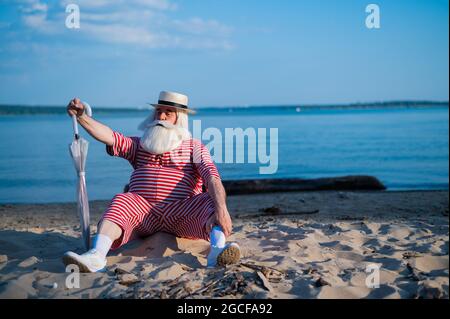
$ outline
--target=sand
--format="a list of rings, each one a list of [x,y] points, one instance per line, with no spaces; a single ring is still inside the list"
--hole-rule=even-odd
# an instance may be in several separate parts
[[[234,221],[234,232],[230,240],[241,244],[243,256],[239,264],[215,269],[205,269],[208,243],[204,241],[181,239],[165,233],[158,233],[146,238],[136,240],[109,255],[106,273],[80,274],[66,272],[61,260],[62,254],[68,250],[83,252],[74,204],[0,205],[0,298],[270,298],[449,298],[449,238],[448,191],[378,192],[347,192],[325,191],[229,196],[228,205]],[[107,201],[91,201],[93,233],[98,219],[107,205]],[[378,272],[379,283],[374,280]]]

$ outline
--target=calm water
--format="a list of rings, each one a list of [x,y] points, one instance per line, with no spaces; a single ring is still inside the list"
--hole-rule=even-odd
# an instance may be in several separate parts
[[[202,121],[202,128],[217,127],[224,136],[226,127],[241,127],[278,128],[278,171],[272,175],[259,175],[259,168],[262,164],[217,164],[223,179],[239,179],[293,177],[309,178],[355,174],[375,175],[392,190],[405,189],[448,189],[449,173],[449,113],[448,108],[437,107],[425,109],[351,110],[313,110],[281,113],[270,111],[263,114],[250,110],[243,112],[207,112],[194,117]],[[21,115],[17,116],[0,116],[0,203],[31,202],[63,202],[75,200],[76,175],[68,150],[68,145],[72,139],[71,119],[65,115]],[[125,160],[107,155],[104,146],[82,131],[82,135],[90,141],[87,169],[87,186],[90,199],[108,199],[121,191],[128,180],[132,169]],[[136,128],[142,119],[142,114],[99,114],[96,118],[107,125],[127,135],[140,135]],[[206,139],[202,141],[206,144],[211,140]]]

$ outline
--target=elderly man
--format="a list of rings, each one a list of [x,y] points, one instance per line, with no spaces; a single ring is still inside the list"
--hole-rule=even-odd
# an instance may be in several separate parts
[[[156,110],[139,126],[145,133],[140,137],[126,137],[86,115],[84,111],[84,106],[79,99],[72,100],[67,107],[69,116],[76,115],[78,121],[93,138],[105,144],[107,153],[128,160],[134,169],[129,180],[129,191],[115,196],[99,222],[98,233],[94,239],[92,249],[81,255],[69,251],[62,257],[65,264],[77,264],[82,272],[95,272],[103,270],[106,265],[106,256],[109,250],[118,248],[131,240],[136,236],[148,236],[159,231],[171,233],[179,237],[208,240],[212,244],[207,259],[207,267],[236,263],[240,257],[239,246],[235,243],[225,245],[226,237],[231,234],[232,226],[231,219],[226,204],[226,194],[216,167],[212,161],[209,151],[201,142],[192,138],[188,128],[188,113],[194,113],[188,106],[188,97],[179,93],[162,91],[157,104],[152,104]],[[207,192],[202,192],[203,185],[207,188]]]

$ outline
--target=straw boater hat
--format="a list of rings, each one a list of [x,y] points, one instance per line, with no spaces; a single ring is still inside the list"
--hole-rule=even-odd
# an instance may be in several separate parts
[[[150,103],[151,106],[158,107],[158,106],[171,107],[176,109],[179,111],[185,112],[191,114],[193,114],[197,113],[193,110],[188,108],[188,97],[185,95],[179,93],[166,91],[161,91],[159,96],[158,103],[154,104]]]

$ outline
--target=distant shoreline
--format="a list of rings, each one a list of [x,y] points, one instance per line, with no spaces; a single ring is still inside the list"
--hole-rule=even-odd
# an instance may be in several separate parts
[[[421,108],[444,107],[449,107],[449,101],[387,101],[385,102],[373,102],[361,103],[339,104],[329,104],[307,105],[296,104],[290,105],[273,105],[261,106],[257,105],[249,106],[231,106],[209,107],[201,107],[195,109],[201,113],[244,112],[260,110],[269,111],[276,111],[280,110],[298,112],[303,111],[324,110],[380,109],[403,108]],[[0,115],[29,115],[52,114],[65,114],[66,110],[64,106],[40,106],[18,105],[8,105],[4,104],[0,106]],[[96,114],[117,113],[139,113],[148,112],[149,108],[103,107],[95,107]]]

